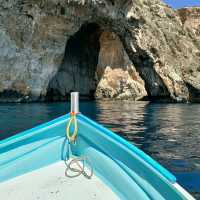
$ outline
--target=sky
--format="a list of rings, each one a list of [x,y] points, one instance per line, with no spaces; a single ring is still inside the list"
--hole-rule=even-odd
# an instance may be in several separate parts
[[[164,0],[164,2],[165,2],[169,5],[176,9],[177,8],[187,7],[196,6],[200,6],[200,0]]]

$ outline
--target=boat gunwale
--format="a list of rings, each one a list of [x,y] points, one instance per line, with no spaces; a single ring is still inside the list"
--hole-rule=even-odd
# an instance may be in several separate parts
[[[130,143],[120,136],[110,130],[90,119],[84,115],[82,114],[78,114],[76,119],[79,119],[93,126],[99,130],[110,136],[111,138],[120,143],[133,152],[157,171],[169,181],[173,184],[174,182],[175,184],[177,180],[175,176],[165,168],[162,166],[156,161],[144,152],[138,148],[134,145]],[[67,122],[70,116],[70,113],[67,114],[59,117],[55,119],[32,128],[24,131],[5,139],[0,141],[0,149],[10,145],[16,142],[27,139],[34,135],[46,130],[47,129],[52,128],[60,124]]]
[[[111,131],[103,126],[95,122],[84,115],[80,114],[79,115],[79,119],[83,120],[101,131],[107,134],[113,139],[118,142],[122,144],[130,150],[134,152],[140,158],[147,163],[157,171],[169,181],[172,183],[172,184],[177,182],[177,180],[175,176],[165,168],[161,165],[155,160],[134,145],[130,143],[126,140],[120,136]]]

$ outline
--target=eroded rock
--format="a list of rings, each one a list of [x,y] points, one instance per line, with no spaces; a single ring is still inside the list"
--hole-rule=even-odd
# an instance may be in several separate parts
[[[200,46],[200,7],[196,7],[192,8],[187,8],[179,9],[178,12],[179,15],[183,25],[184,29],[190,33],[190,35],[194,38],[194,42],[199,48]],[[200,95],[200,63],[198,60],[199,66],[196,68],[192,65],[187,68],[186,71],[183,68],[183,73],[185,82],[187,85],[190,95],[190,99],[193,101],[200,101],[199,99]],[[200,59],[200,51],[198,50],[196,50],[196,54]],[[188,44],[188,46],[187,49],[191,51],[191,49]],[[189,58],[192,59],[193,57]]]
[[[188,29],[194,33],[196,38],[200,39],[200,7],[192,7],[194,8],[189,7],[188,8],[184,8],[180,9],[177,11],[179,15],[181,20],[184,27],[184,28]]]
[[[105,31],[101,34],[100,39],[100,49],[97,68],[97,73],[98,83],[96,91],[96,98],[110,98],[125,99],[129,99],[138,100],[148,95],[145,88],[144,82],[139,75],[124,49],[124,48],[118,36],[112,32]]]
[[[0,6],[0,101],[9,101],[58,100],[66,99],[71,90],[79,90],[82,95],[89,96],[96,94],[98,98],[104,97],[125,99],[130,98],[136,100],[146,96],[152,99],[162,98],[177,101],[200,100],[200,46],[198,38],[198,31],[191,31],[183,26],[183,22],[178,13],[158,0],[126,0],[122,1],[78,0],[67,1],[63,0],[15,0],[5,1],[1,0]],[[100,32],[93,45],[100,43],[100,47],[91,52],[91,46],[86,43],[84,53],[79,53],[73,62],[78,64],[69,65],[65,63],[67,43],[84,26],[91,23],[100,26]],[[116,41],[110,40],[112,46],[111,50],[102,42],[103,34],[108,33],[117,37]],[[81,59],[81,55],[87,57],[93,61],[84,63],[88,59]],[[12,99],[8,98],[12,92]],[[110,59],[113,53],[114,60]],[[93,38],[91,34],[88,38]],[[90,49],[89,54],[86,49]]]

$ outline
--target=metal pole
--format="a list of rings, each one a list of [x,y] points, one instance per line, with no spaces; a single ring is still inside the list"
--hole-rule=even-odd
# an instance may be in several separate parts
[[[78,112],[79,114],[79,92],[71,92],[71,113],[77,114]]]

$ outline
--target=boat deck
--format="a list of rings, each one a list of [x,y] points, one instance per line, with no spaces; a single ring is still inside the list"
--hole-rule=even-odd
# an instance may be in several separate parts
[[[64,172],[66,167],[64,162],[59,162],[54,164],[40,169],[21,176],[15,178],[0,184],[0,193],[1,199],[14,200],[45,200],[43,199],[53,200],[104,200],[105,198],[111,200],[119,200],[115,193],[107,186],[97,177],[93,175],[92,179],[88,180],[82,175],[78,177],[74,178],[69,178],[64,175]]]

